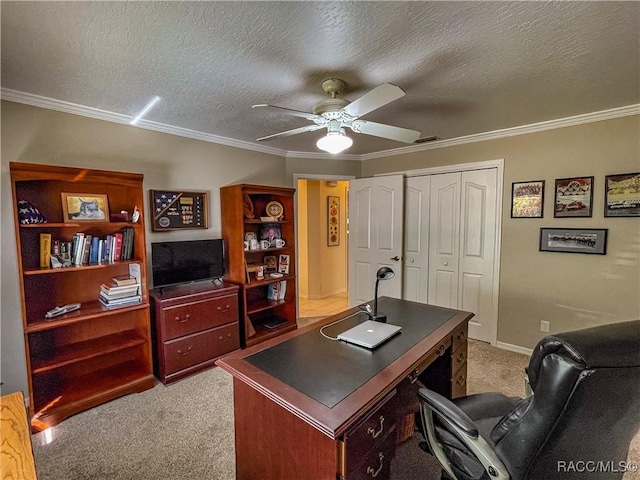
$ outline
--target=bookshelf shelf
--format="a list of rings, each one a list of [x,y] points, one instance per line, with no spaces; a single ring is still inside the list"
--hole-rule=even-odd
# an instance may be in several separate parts
[[[251,346],[297,328],[295,231],[294,198],[295,189],[283,187],[243,184],[225,186],[220,189],[222,220],[222,235],[225,240],[228,266],[225,279],[240,285],[241,319],[241,342],[243,347]],[[254,266],[265,262],[264,256],[275,256],[279,259],[281,255],[288,255],[289,273],[282,277],[257,280],[253,272],[249,273],[246,266]],[[274,238],[259,238],[265,233],[261,226],[276,223],[279,227],[274,237],[286,241],[285,246],[251,250],[244,250],[244,241],[252,237],[262,241]],[[266,205],[274,200],[283,205],[283,216],[278,220],[261,221],[260,217],[266,217]],[[286,287],[284,300],[269,300],[269,286],[277,282],[283,282]],[[243,209],[243,202],[248,199],[252,202],[254,218],[246,218]],[[274,328],[263,327],[265,323],[270,323],[275,319],[283,319],[285,323]]]
[[[138,174],[10,162],[10,166],[25,348],[30,399],[29,414],[33,432],[50,427],[70,416],[123,395],[142,391],[153,386],[149,301],[146,276],[146,248],[144,224],[142,175]],[[83,264],[57,268],[41,268],[42,238],[47,235],[49,245],[69,245],[75,235],[91,236],[95,245],[99,240],[126,234],[128,239],[127,259],[101,263],[88,263],[91,258],[84,257]],[[139,223],[98,221],[64,222],[62,203],[63,192],[106,195],[111,212],[132,211],[137,206],[141,215]],[[130,273],[130,269],[139,270],[141,303],[106,309],[98,300],[101,284],[109,284],[113,277]],[[49,223],[21,225],[18,204],[23,199],[39,210]],[[45,314],[54,307],[79,302],[81,309],[50,319],[45,318]],[[98,253],[95,249],[84,247],[85,254]],[[80,264],[82,255],[75,259]]]

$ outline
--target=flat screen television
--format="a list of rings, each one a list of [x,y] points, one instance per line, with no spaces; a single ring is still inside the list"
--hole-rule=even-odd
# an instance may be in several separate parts
[[[224,244],[223,239],[207,239],[201,240],[162,242],[151,243],[151,259],[153,284],[155,288],[207,280],[213,280],[223,277],[225,272],[224,265]]]

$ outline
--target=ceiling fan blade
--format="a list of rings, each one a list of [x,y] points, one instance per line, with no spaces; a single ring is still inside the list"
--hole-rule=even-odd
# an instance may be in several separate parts
[[[263,141],[270,140],[276,138],[289,136],[302,133],[313,131],[323,128],[326,128],[321,125],[317,125],[313,124],[315,125],[310,125],[278,133],[263,137],[257,139],[257,141]]]
[[[395,100],[405,95],[405,93],[400,87],[387,83],[385,83],[375,88],[356,100],[344,107],[343,111],[349,115],[356,118],[362,116]]]
[[[305,118],[312,121],[322,118],[318,115],[311,113],[304,112],[276,106],[265,104],[259,104],[257,105],[253,105],[252,108],[265,108],[277,112],[286,114],[300,117]]]
[[[355,133],[362,133],[406,143],[413,143],[420,137],[421,132],[404,128],[398,127],[362,120],[357,120],[352,123],[351,128]]]

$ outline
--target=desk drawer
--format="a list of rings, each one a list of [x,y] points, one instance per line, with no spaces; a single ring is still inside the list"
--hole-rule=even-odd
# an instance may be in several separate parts
[[[165,366],[165,374],[168,375],[192,366],[212,359],[239,348],[238,326],[237,322],[226,326],[191,335],[174,341],[166,342],[164,346]]]
[[[451,398],[457,398],[466,395],[467,381],[467,365],[466,360],[458,369],[453,375],[451,379]]]
[[[455,351],[465,342],[467,341],[468,335],[468,324],[466,323],[453,333],[452,338],[452,350]]]
[[[169,340],[193,333],[229,323],[238,321],[238,304],[237,295],[228,295],[228,296],[182,304],[178,306],[164,308],[163,313],[162,328],[165,336],[165,340]]]
[[[347,464],[345,480],[371,480],[374,478],[378,480],[390,479],[390,465],[395,453],[395,435],[391,435],[386,437],[384,441],[374,449],[370,450],[364,457],[357,458],[353,464]],[[350,453],[350,458],[353,458]]]
[[[392,395],[388,396],[362,421],[351,430],[345,434],[344,438],[348,456],[347,463],[359,462],[367,452],[380,448],[381,445],[391,433],[395,431],[397,412],[397,404],[395,401],[395,390]]]
[[[458,349],[453,352],[452,357],[452,372],[455,374],[459,370],[462,365],[466,364],[467,358],[467,342],[465,341]]]

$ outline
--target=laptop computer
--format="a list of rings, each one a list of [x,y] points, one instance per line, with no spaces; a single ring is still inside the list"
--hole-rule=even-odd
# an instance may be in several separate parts
[[[401,327],[385,323],[368,320],[341,333],[336,337],[340,340],[357,345],[372,349],[376,347],[401,331]]]

